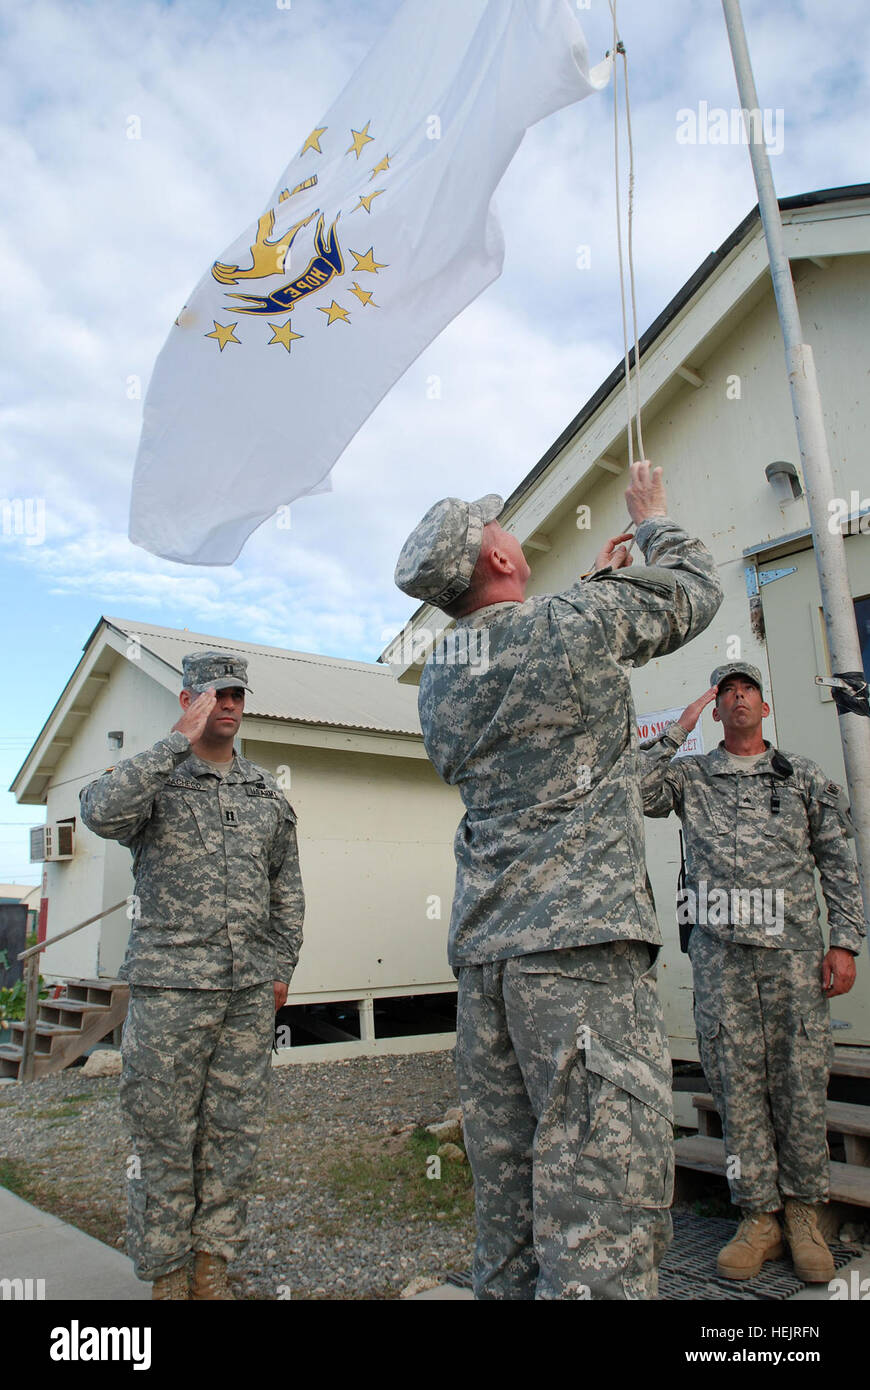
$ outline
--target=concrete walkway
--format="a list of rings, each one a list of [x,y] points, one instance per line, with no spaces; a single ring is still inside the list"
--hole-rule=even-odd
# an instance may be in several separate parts
[[[151,1286],[135,1278],[129,1258],[60,1219],[36,1208],[0,1186],[0,1299],[43,1296],[47,1301],[150,1301]],[[837,1272],[837,1278],[845,1280],[844,1297],[849,1301],[870,1295],[870,1254],[866,1254]],[[472,1300],[471,1291],[446,1284],[421,1292],[408,1301]],[[829,1301],[832,1295],[827,1285],[809,1286],[785,1301]],[[29,1287],[24,1283],[20,1290],[1,1281],[34,1281]],[[36,1281],[44,1280],[44,1293]]]
[[[0,1280],[33,1280],[33,1284],[22,1291],[0,1283],[0,1300],[16,1297],[43,1297],[48,1301],[124,1301],[151,1300],[151,1286],[137,1279],[126,1256],[63,1221],[36,1208],[0,1186]]]

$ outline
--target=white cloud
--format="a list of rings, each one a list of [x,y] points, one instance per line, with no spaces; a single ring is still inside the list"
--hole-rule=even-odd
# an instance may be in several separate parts
[[[90,599],[94,608],[343,655],[376,655],[388,624],[399,624],[414,606],[391,584],[395,557],[407,531],[437,495],[512,490],[619,360],[622,346],[616,268],[609,92],[532,129],[498,193],[508,247],[505,277],[460,317],[407,373],[335,466],[334,493],[294,503],[289,532],[267,523],[231,570],[187,569],[148,557],[125,540],[129,485],[142,401],[128,398],[128,378],[140,377],[142,392],[172,319],[208,262],[261,207],[285,161],[335,96],[394,8],[393,2],[214,5],[198,0],[136,4],[47,0],[9,11],[2,112],[5,167],[0,275],[7,290],[0,494],[46,498],[47,543],[14,551],[31,586]],[[745,147],[681,147],[675,140],[676,111],[699,102],[738,104],[721,12],[681,0],[664,7],[623,0],[619,15],[629,54],[637,162],[636,258],[642,329],[756,201]],[[838,7],[836,46],[815,4],[744,4],[762,101],[786,109],[787,144],[774,169],[782,193],[859,180],[868,139],[868,73],[854,56],[867,52],[870,20],[860,0]],[[611,42],[606,8],[581,12],[595,57]],[[580,244],[591,247],[591,269],[575,265]],[[141,121],[141,139],[127,139],[131,116]],[[441,377],[441,399],[426,394],[432,376]]]

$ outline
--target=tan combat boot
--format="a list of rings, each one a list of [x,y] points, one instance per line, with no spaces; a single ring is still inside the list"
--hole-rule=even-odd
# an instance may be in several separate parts
[[[192,1300],[235,1300],[227,1278],[227,1261],[223,1257],[199,1250],[195,1256],[193,1280],[191,1295]]]
[[[835,1267],[833,1258],[818,1224],[817,1210],[810,1204],[790,1198],[785,1200],[785,1237],[790,1250],[795,1271],[799,1279],[808,1283],[827,1283],[835,1276]]]
[[[190,1266],[187,1264],[155,1279],[152,1286],[152,1300],[189,1300],[191,1296],[190,1291]]]
[[[765,1261],[779,1258],[783,1252],[780,1226],[773,1212],[744,1212],[734,1238],[720,1251],[717,1261],[718,1274],[731,1279],[747,1279],[758,1275]]]

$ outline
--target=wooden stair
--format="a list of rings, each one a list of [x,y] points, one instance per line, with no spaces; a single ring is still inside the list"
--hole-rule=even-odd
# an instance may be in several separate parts
[[[722,1140],[699,1135],[682,1138],[675,1142],[675,1155],[677,1166],[725,1177],[725,1146]],[[862,1166],[830,1161],[830,1200],[863,1207],[870,1207],[870,1169]]]
[[[78,979],[66,981],[58,998],[41,999],[38,1010],[34,1059],[34,1079],[62,1070],[119,1028],[126,1016],[129,999],[129,986],[125,981],[106,979]],[[0,1046],[0,1078],[18,1079],[23,1050],[24,1022],[9,1021],[14,1040]]]
[[[830,1197],[832,1202],[840,1202],[862,1207],[870,1207],[870,1105],[837,1101],[826,1101],[826,1126],[829,1134],[838,1136],[842,1141],[847,1162],[830,1161]],[[698,1135],[678,1139],[675,1144],[675,1158],[678,1167],[725,1176],[725,1152],[720,1118],[710,1094],[696,1094],[691,1098],[698,1117]],[[848,1049],[838,1048],[832,1073],[870,1079],[870,1059],[864,1051],[850,1057]]]
[[[829,1134],[839,1135],[842,1139],[848,1165],[864,1166],[870,1169],[870,1106],[843,1102],[827,1101],[826,1106],[826,1127]],[[698,1114],[698,1133],[700,1137],[720,1138],[722,1133],[721,1122],[712,1097],[708,1094],[692,1096],[692,1102]]]

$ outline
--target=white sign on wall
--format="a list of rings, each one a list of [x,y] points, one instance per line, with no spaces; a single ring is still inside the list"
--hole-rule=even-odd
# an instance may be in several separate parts
[[[682,711],[682,707],[658,711],[636,716],[636,723],[638,738],[641,742],[656,738],[672,723],[677,722]],[[684,756],[688,754],[704,754],[704,749],[701,722],[699,721],[695,728],[680,747],[675,756]]]

